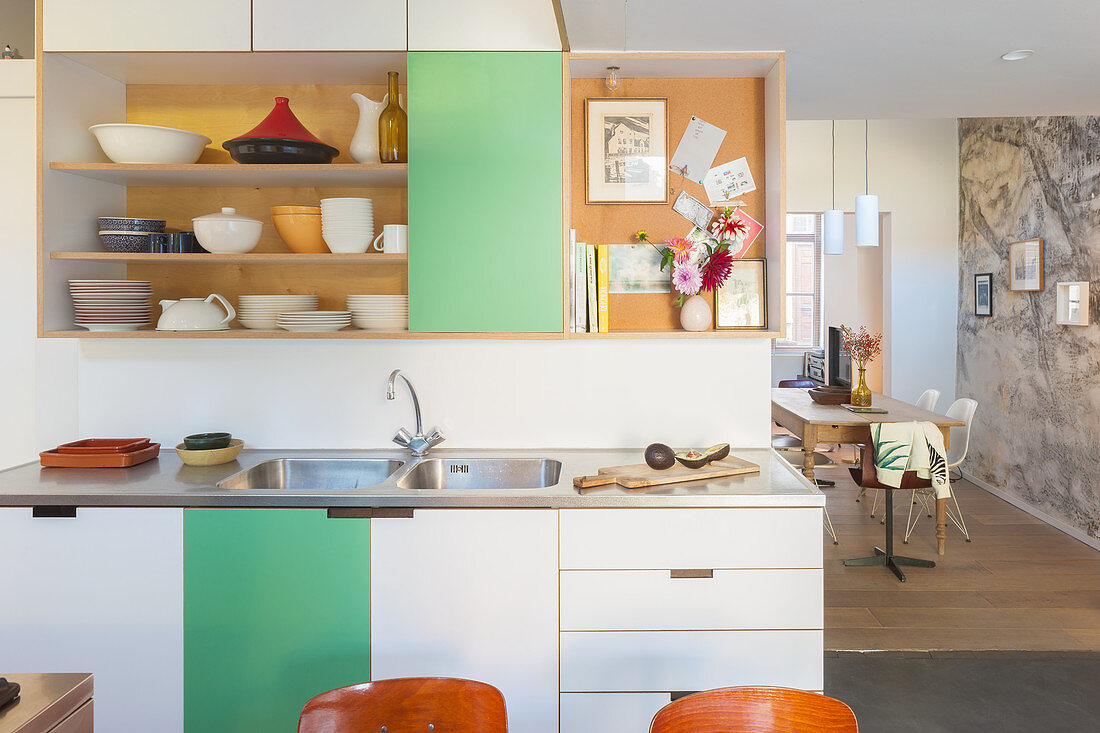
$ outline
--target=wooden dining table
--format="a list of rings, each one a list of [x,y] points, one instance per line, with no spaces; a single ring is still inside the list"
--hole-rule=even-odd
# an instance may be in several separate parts
[[[874,423],[895,422],[933,422],[943,433],[945,447],[950,447],[950,428],[965,426],[963,421],[928,411],[911,404],[876,393],[872,397],[872,407],[887,409],[886,413],[854,413],[839,405],[821,405],[812,400],[807,390],[794,388],[772,388],[772,419],[802,440],[803,464],[802,473],[811,481],[815,481],[814,452],[818,443],[855,444],[871,443],[870,425]],[[937,499],[936,504],[936,531],[939,555],[944,555],[946,534],[946,499]]]

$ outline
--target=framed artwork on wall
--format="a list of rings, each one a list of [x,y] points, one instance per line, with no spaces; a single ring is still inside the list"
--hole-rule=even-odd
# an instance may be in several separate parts
[[[1009,254],[1009,288],[1013,291],[1042,291],[1044,286],[1043,281],[1044,268],[1043,253],[1043,242],[1042,237],[1010,243]]]
[[[976,316],[983,317],[992,317],[992,273],[974,274],[974,312]]]
[[[586,203],[668,203],[667,173],[667,98],[625,99],[591,98],[585,100],[585,129]]]
[[[716,305],[715,326],[719,329],[767,329],[766,259],[738,259],[733,261],[730,276],[716,294]]]

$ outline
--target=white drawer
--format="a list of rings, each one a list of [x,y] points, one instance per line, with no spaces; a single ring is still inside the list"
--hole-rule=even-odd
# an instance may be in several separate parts
[[[670,702],[670,693],[566,693],[560,695],[560,732],[565,733],[644,733],[648,730],[653,717],[662,708]]]
[[[822,568],[821,508],[729,508],[724,509],[617,509],[563,510],[559,512],[560,542],[560,569],[768,568]]]
[[[754,685],[776,686],[815,690],[823,689],[823,632],[819,630],[787,630],[783,631],[679,631],[561,632],[560,637],[560,683],[562,692],[650,692],[703,690],[725,686]]]
[[[815,569],[790,570],[714,570],[710,578],[673,578],[670,570],[565,571],[559,572],[560,626],[562,631],[648,630],[819,629],[823,629],[823,571]]]

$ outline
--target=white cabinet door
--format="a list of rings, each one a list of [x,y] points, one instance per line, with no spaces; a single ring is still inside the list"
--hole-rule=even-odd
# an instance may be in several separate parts
[[[253,49],[259,51],[406,51],[406,6],[404,0],[310,0],[308,7],[299,0],[253,0]]]
[[[15,672],[89,672],[95,675],[95,730],[183,732],[183,509],[79,508],[75,518],[33,518],[31,508],[4,508],[0,510],[0,554],[3,558],[4,577],[0,590],[0,670]]]
[[[506,700],[510,729],[522,733],[556,733],[558,729],[557,606],[557,513],[553,510],[417,510],[412,518],[388,518],[371,520],[371,679],[417,676],[443,676],[468,678],[489,683],[500,689]]]
[[[46,51],[251,51],[251,0],[189,0],[185,2],[161,2],[145,0],[43,0],[43,44]]]
[[[452,0],[408,0],[408,47],[410,51],[561,51],[562,47],[553,3],[548,0],[465,0],[459,3]]]

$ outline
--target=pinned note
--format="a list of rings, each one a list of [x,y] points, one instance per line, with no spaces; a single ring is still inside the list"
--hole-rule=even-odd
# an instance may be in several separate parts
[[[723,130],[697,117],[692,116],[669,165],[669,170],[701,185],[716,156],[727,133]]]
[[[736,197],[757,190],[745,156],[725,164],[711,168],[706,175],[703,181],[704,188],[712,206],[723,204],[730,204]]]

